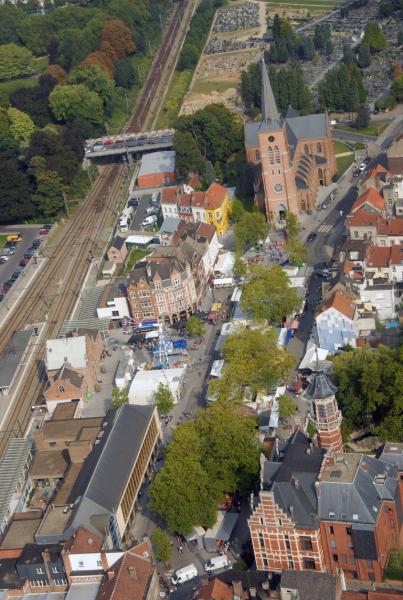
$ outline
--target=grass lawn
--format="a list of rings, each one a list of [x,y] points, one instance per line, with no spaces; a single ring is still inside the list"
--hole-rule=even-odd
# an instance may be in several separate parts
[[[29,88],[34,87],[37,83],[38,76],[36,75],[30,77],[14,79],[9,81],[0,82],[0,107],[7,107],[9,103],[9,97],[13,91],[19,88]]]
[[[125,273],[131,270],[137,262],[141,260],[144,257],[149,254],[149,252],[145,250],[134,248],[130,253],[129,257],[126,262],[125,270],[124,271]]]
[[[367,127],[359,129],[344,125],[338,125],[337,128],[353,132],[358,133],[362,135],[377,136],[388,126],[386,124],[369,123],[371,124]]]
[[[347,152],[353,152],[352,148],[343,143],[336,140],[333,140],[333,142],[334,150],[335,154],[339,154]]]
[[[188,90],[192,78],[193,72],[189,70],[186,70],[181,72],[174,72],[165,101],[158,118],[156,128],[167,128],[171,127],[180,110],[183,99]]]
[[[237,83],[232,81],[219,80],[215,81],[196,81],[195,85],[193,86],[191,91],[197,93],[208,94],[214,91],[216,91],[221,93],[230,88],[238,87]]]
[[[336,158],[337,170],[337,174],[339,178],[352,163],[354,159],[354,152],[350,155],[344,156]]]
[[[7,240],[6,239],[6,235],[0,235],[0,248],[3,248],[5,245]]]

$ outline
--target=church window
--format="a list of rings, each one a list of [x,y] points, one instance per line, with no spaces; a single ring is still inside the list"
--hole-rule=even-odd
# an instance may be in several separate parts
[[[256,149],[255,156],[256,160],[260,160],[260,152],[257,150]]]
[[[307,155],[309,155],[309,149],[307,144],[305,144],[304,147],[304,153]]]
[[[317,152],[321,153],[322,151],[322,147],[320,143],[317,143]]]
[[[273,151],[272,147],[268,147],[268,156],[270,165],[274,165],[274,160]]]
[[[279,147],[277,145],[274,147],[274,151],[275,159],[276,164],[280,164],[280,154]]]

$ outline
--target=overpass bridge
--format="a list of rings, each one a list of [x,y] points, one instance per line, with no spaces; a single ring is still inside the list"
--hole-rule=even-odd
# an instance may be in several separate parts
[[[145,132],[120,134],[115,136],[108,136],[97,139],[87,140],[85,148],[85,159],[94,159],[99,157],[103,157],[125,155],[137,155],[137,158],[144,153],[171,149],[173,145],[175,129],[165,129]]]

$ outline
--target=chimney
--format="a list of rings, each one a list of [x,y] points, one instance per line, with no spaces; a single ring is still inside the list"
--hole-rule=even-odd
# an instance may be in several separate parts
[[[317,497],[319,498],[320,494],[320,483],[319,481],[315,481],[315,489]]]
[[[149,264],[147,264],[146,269],[147,276],[151,281],[152,275],[151,268]]]
[[[293,505],[290,505],[289,508],[289,512],[292,520],[294,520],[294,509]]]
[[[128,569],[129,574],[131,578],[132,579],[136,581],[138,580],[137,572],[135,567],[133,566],[129,566]]]
[[[107,576],[109,581],[113,580],[114,578],[114,572],[113,570],[109,570],[108,572],[107,570]]]

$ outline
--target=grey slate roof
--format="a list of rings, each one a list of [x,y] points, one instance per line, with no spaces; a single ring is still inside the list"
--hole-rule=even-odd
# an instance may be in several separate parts
[[[304,394],[304,396],[311,400],[328,398],[335,395],[337,388],[331,382],[328,376],[321,372],[319,372],[314,374],[312,379]]]
[[[387,442],[384,447],[381,454],[380,459],[387,463],[395,466],[401,471],[403,471],[403,443]]]
[[[165,233],[170,234],[175,233],[176,229],[177,230],[180,223],[180,219],[173,217],[167,216],[164,220],[161,226],[159,233],[163,234]]]
[[[296,110],[290,105],[289,105],[285,116],[287,120],[287,118],[297,117],[300,116],[297,110]]]
[[[139,170],[138,177],[150,174],[161,173],[173,173],[175,170],[175,151],[162,151],[148,154],[144,154],[141,161],[141,165]]]
[[[116,248],[114,249],[120,250],[123,246],[126,240],[123,238],[119,236],[116,236],[113,240],[112,245],[111,243],[111,248]]]
[[[318,507],[320,518],[326,520],[332,519],[345,522],[361,524],[375,524],[382,500],[394,500],[396,496],[398,487],[396,468],[374,457],[362,455],[360,459],[354,475],[351,481],[346,482],[334,480],[321,480]],[[384,482],[379,481],[385,475]],[[376,479],[377,475],[381,477]]]
[[[282,590],[298,590],[298,600],[330,600],[336,597],[336,576],[331,574],[315,572],[316,571],[305,571],[283,570],[281,574],[281,579],[280,586]]]
[[[317,509],[317,498],[315,490],[315,485],[322,463],[325,451],[312,445],[309,438],[303,432],[298,431],[289,438],[281,454],[272,461],[265,461],[263,468],[263,489],[272,491],[276,502],[282,509],[286,513],[290,516],[297,526],[302,526],[308,528],[318,528]]]
[[[74,513],[70,527],[77,527],[81,525],[92,528],[97,528],[118,506],[124,489],[141,447],[142,441],[151,420],[155,407],[125,404],[118,409],[112,410],[107,413],[105,422],[106,426],[102,428],[103,435],[85,462],[69,499],[70,503],[81,497],[80,501]]]
[[[304,116],[292,117],[286,119],[287,133],[291,131],[295,140],[306,139],[325,138],[327,135],[327,127],[326,116],[325,112],[320,114],[315,114]]]
[[[10,387],[23,356],[26,350],[32,334],[32,329],[15,331],[8,343],[5,349],[0,356],[0,389]]]
[[[271,125],[273,121],[274,122],[279,121],[280,117],[276,104],[273,92],[269,78],[266,65],[263,53],[261,61],[262,83],[262,121]]]

